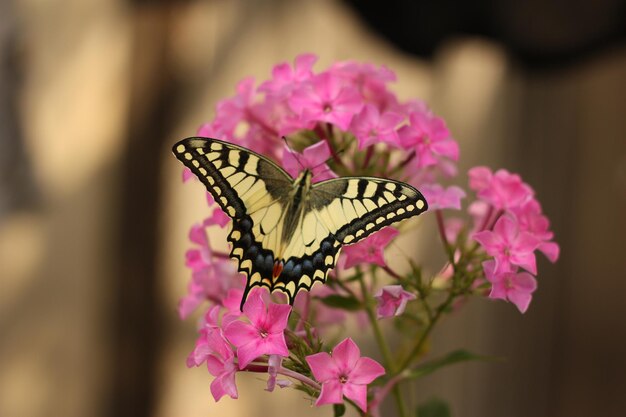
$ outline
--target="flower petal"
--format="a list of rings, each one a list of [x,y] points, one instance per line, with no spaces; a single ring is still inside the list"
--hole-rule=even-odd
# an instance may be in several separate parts
[[[237,320],[228,324],[224,330],[224,334],[230,343],[231,343],[237,347],[241,346],[259,338],[260,337],[259,330],[253,325]]]
[[[326,404],[343,404],[343,384],[337,379],[333,379],[326,382],[322,385],[321,393],[316,402],[315,405],[318,406]]]
[[[367,411],[367,385],[360,385],[356,384],[346,383],[343,387],[343,394],[348,398],[355,402],[359,408],[365,412]]]
[[[345,372],[349,372],[354,368],[360,357],[360,350],[351,338],[346,338],[335,347],[332,352],[332,357],[336,364],[339,369]]]
[[[267,321],[266,322],[268,326],[267,331],[271,333],[282,333],[286,327],[291,310],[291,306],[287,304],[282,304],[270,303],[268,307]]]
[[[355,384],[368,384],[380,376],[384,375],[385,371],[384,367],[374,360],[367,357],[362,357],[357,361],[356,365],[349,374],[349,382]]]
[[[257,287],[257,288],[252,289],[243,307],[243,312],[256,327],[262,326],[266,319],[267,315],[265,304],[262,298],[262,292],[263,290]]]
[[[339,378],[339,371],[335,362],[328,353],[324,352],[306,356],[306,360],[316,380],[324,383],[329,380]]]

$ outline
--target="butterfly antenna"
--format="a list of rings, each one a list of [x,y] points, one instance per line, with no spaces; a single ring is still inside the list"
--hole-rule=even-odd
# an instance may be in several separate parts
[[[285,136],[280,137],[282,138],[282,139],[285,143],[287,149],[289,153],[291,153],[298,163],[303,171],[306,169],[299,159],[297,152],[294,151],[290,146]]]

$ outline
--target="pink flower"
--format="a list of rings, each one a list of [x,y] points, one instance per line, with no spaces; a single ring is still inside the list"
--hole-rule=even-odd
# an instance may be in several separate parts
[[[399,233],[397,229],[390,227],[386,227],[369,236],[361,241],[343,248],[343,252],[346,258],[344,268],[347,269],[362,263],[370,263],[382,266],[386,266],[384,255],[384,249]]]
[[[394,94],[390,93],[386,87],[386,83],[397,80],[394,72],[385,66],[378,67],[369,63],[361,63],[353,61],[336,62],[329,70],[332,73],[347,80],[356,87],[366,102],[375,103],[382,109],[388,108],[390,103],[397,101]]]
[[[187,318],[201,303],[208,300],[221,304],[231,288],[235,288],[239,286],[243,286],[242,280],[242,276],[238,274],[235,265],[227,259],[213,259],[210,264],[198,269],[192,271],[192,279],[188,286],[188,294],[180,300],[178,308],[179,316],[183,319]]]
[[[317,182],[332,178],[338,177],[334,172],[332,172],[325,162],[330,158],[331,154],[327,141],[320,141],[304,149],[302,154],[297,157],[291,149],[285,149],[283,155],[283,166],[287,172],[295,178],[304,169],[308,169],[312,171],[314,182]]]
[[[223,228],[230,222],[230,217],[227,216],[220,208],[216,206],[213,211],[210,217],[206,218],[203,223],[204,226],[209,227],[207,226],[217,225]]]
[[[399,146],[399,138],[396,128],[404,119],[403,115],[391,112],[386,112],[381,115],[377,107],[372,104],[367,104],[363,109],[352,121],[351,130],[357,138],[359,145],[359,150],[380,142],[384,142],[394,146]]]
[[[489,295],[490,298],[507,300],[515,304],[519,311],[523,313],[527,310],[532,298],[532,293],[536,290],[537,286],[536,279],[530,274],[526,272],[504,271],[500,273],[496,272],[496,262],[490,260],[482,263],[486,278],[492,285],[491,293]]]
[[[470,188],[477,192],[478,197],[493,205],[497,209],[509,209],[520,206],[532,197],[534,193],[531,187],[522,181],[519,175],[510,173],[506,170],[500,169],[493,174],[491,170],[486,167],[481,166],[472,168],[468,171]]]
[[[452,186],[445,188],[438,184],[425,184],[420,187],[420,190],[428,202],[429,208],[434,209],[445,209],[450,208],[460,210],[461,206],[461,199],[465,198],[466,194],[460,187]]]
[[[197,179],[197,178],[189,168],[184,168],[183,170],[182,177],[182,181],[185,182],[186,182],[191,179]]]
[[[359,112],[363,104],[360,96],[357,90],[353,87],[342,85],[341,79],[329,72],[325,72],[313,77],[308,84],[294,91],[289,100],[289,105],[293,111],[301,115],[301,119],[306,122],[314,121],[331,123],[336,125],[343,130],[347,129],[352,119],[353,115]]]
[[[234,399],[238,398],[237,388],[235,382],[235,374],[237,370],[233,351],[231,346],[223,336],[221,329],[215,328],[207,329],[207,346],[209,353],[206,358],[207,367],[210,374],[216,377],[211,384],[211,392],[216,402],[224,395],[228,395]]]
[[[239,361],[239,368],[243,369],[252,361],[263,354],[289,356],[284,335],[284,332],[291,309],[290,305],[269,303],[267,309],[262,298],[262,290],[254,288],[243,307],[243,313],[251,322],[246,324],[242,321],[233,321],[225,327],[225,336],[231,343],[237,347],[237,354]]]
[[[484,247],[487,254],[495,258],[496,271],[499,272],[509,270],[511,265],[515,265],[520,266],[533,274],[537,274],[536,267],[536,262],[534,251],[539,246],[540,241],[530,233],[520,231],[517,223],[510,217],[505,215],[499,218],[492,231],[486,230],[474,234],[473,239],[477,241]]]
[[[359,347],[348,337],[332,350],[332,356],[325,352],[319,353],[305,357],[315,378],[323,384],[320,395],[316,402],[317,406],[325,404],[343,404],[343,396],[355,402],[363,412],[367,411],[367,385],[380,376],[385,374],[385,370],[378,362],[366,357],[361,357]]]
[[[189,249],[186,253],[186,266],[194,270],[199,270],[211,264],[212,256],[212,252],[204,226],[196,224],[192,226],[189,232],[189,239],[200,247]]]
[[[407,291],[405,291],[401,285],[387,285],[380,289],[374,296],[378,303],[377,311],[378,319],[383,318],[401,315],[405,309],[408,301],[416,299],[415,295]]]
[[[459,147],[457,142],[452,139],[443,119],[422,111],[416,111],[409,114],[410,125],[402,127],[399,132],[400,137],[400,141],[405,149],[410,149],[415,148],[417,155],[417,162],[419,167],[427,167],[437,165],[440,157],[445,157],[457,162],[459,155]]]
[[[237,86],[237,94],[235,97],[223,100],[217,104],[216,115],[212,125],[212,129],[232,135],[232,134],[239,123],[247,118],[248,111],[252,104],[255,95],[254,82],[254,78],[248,77],[239,82]]]
[[[511,210],[520,225],[520,230],[527,231],[542,241],[537,249],[542,252],[553,264],[558,259],[560,251],[559,245],[550,241],[553,237],[553,233],[549,229],[549,220],[542,214],[540,205],[538,201],[534,199],[530,199],[525,203],[520,206],[516,207]]]
[[[264,92],[279,99],[283,99],[290,94],[294,87],[311,78],[313,74],[312,68],[318,58],[313,54],[303,54],[296,57],[293,70],[288,63],[282,63],[275,66],[272,71],[272,79],[261,84],[258,89],[260,92]]]

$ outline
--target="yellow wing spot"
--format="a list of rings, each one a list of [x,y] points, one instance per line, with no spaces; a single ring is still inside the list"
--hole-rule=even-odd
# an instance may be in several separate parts
[[[377,203],[379,207],[381,207],[387,204],[388,203],[383,197],[379,197]]]
[[[276,282],[274,285],[275,288],[282,291],[282,288],[285,288],[285,283],[283,282]]]
[[[216,169],[220,169],[222,165],[222,161],[221,160],[217,160],[213,162],[214,166]]]
[[[334,247],[338,247],[340,244],[340,242],[336,241],[334,243]]]
[[[251,271],[252,265],[252,261],[249,259],[247,259],[240,263],[240,269],[246,269],[249,271]]]
[[[396,184],[389,182],[391,183],[387,183],[385,186],[386,189],[393,192],[396,188],[397,187]]]
[[[286,288],[287,292],[293,295],[295,293],[296,287],[294,282],[292,281],[288,283],[285,288]]]
[[[228,206],[228,199],[227,201],[226,197],[222,196],[221,198],[220,196],[220,200],[224,206]]]
[[[235,150],[231,150],[229,153],[229,157],[228,157],[230,165],[237,166],[239,165],[240,152]]]
[[[230,217],[234,217],[236,215],[236,211],[234,207],[230,206],[228,207],[227,208],[227,213]]]
[[[354,240],[354,236],[352,235],[347,235],[344,239],[344,241],[343,239],[344,244],[348,244]]]
[[[407,211],[403,208],[399,208],[397,211],[397,214],[400,215],[404,214]]]
[[[312,283],[311,279],[308,275],[304,275],[300,278],[299,285],[299,286],[303,286],[309,289]]]
[[[359,216],[359,217],[364,215],[367,213],[367,209],[365,207],[360,201],[356,200],[355,200],[352,202],[357,215]]]
[[[200,165],[199,161],[194,159],[194,160],[191,161],[194,167],[198,168]]]
[[[231,234],[232,239],[234,239],[236,241],[240,239],[241,237],[241,235],[240,231],[236,230],[233,230]],[[230,206],[229,208],[231,208]]]
[[[378,224],[382,223],[385,219],[384,217],[380,217],[376,219],[376,224]]]
[[[208,174],[207,170],[202,167],[197,168],[199,169],[200,173],[204,176],[206,176]]]
[[[368,231],[370,230],[374,227],[374,223],[368,223],[365,228],[367,232]]]
[[[358,230],[355,234],[355,235],[357,238],[363,235],[364,233],[364,231],[362,230]]]
[[[234,248],[234,249],[232,252],[232,256],[236,257],[240,259],[242,258],[243,254],[243,248],[237,247],[238,248]]]
[[[388,202],[392,202],[397,199],[396,198],[393,194],[387,191],[385,191],[383,195],[384,195],[385,199],[387,199]]]
[[[209,184],[212,185],[216,182],[214,180],[211,176],[207,176],[206,178]]]
[[[219,143],[213,142],[210,147],[212,151],[219,151],[223,149],[223,145]]]
[[[411,204],[407,206],[406,209],[408,211],[413,211],[415,208],[416,207],[412,204]]]
[[[396,215],[397,214],[393,212],[389,212],[391,213],[388,213],[386,217],[387,219],[391,219],[395,217]]]
[[[221,170],[221,174],[226,178],[233,174],[236,170],[235,168],[231,166],[227,166]]]
[[[263,278],[261,281],[263,285],[270,287],[271,287],[271,283],[272,284],[269,278]]]
[[[246,174],[242,172],[238,172],[228,177],[228,182],[233,186],[237,185],[240,182],[246,177]]]
[[[402,201],[408,198],[407,197],[405,194],[402,194],[398,199],[400,201]]]
[[[351,180],[348,182],[348,186],[345,193],[344,192],[344,197],[352,199],[357,197],[358,195],[358,180]]]
[[[352,203],[348,200],[344,200],[342,204],[344,213],[346,220],[351,221],[357,217],[358,217],[358,215]]]
[[[365,191],[364,189],[363,197],[369,198],[373,196],[374,196],[375,193],[377,188],[377,184],[374,182],[369,182],[367,185]]]
[[[221,189],[217,186],[216,186],[212,189],[214,189],[215,194],[220,195],[221,195]]]
[[[331,266],[333,264],[334,260],[333,256],[329,255],[328,254],[325,258],[325,261],[324,261],[327,266]]]
[[[314,272],[314,276],[313,278],[314,280],[319,279],[323,280],[325,277],[325,275],[323,271],[321,270],[317,270]]]
[[[363,200],[363,202],[364,205],[368,211],[372,211],[378,208],[371,199],[367,199]]]
[[[257,283],[261,281],[261,276],[259,272],[255,272],[250,278],[250,284],[252,284]]]
[[[422,200],[418,200],[416,203],[416,205],[418,209],[422,209],[424,206],[424,201]]]
[[[182,154],[183,153],[184,153],[186,148],[185,147],[184,145],[180,144],[179,144],[176,149],[177,152]]]
[[[244,172],[245,171],[252,174],[257,174],[258,161],[257,157],[251,155],[248,160],[244,168]]]
[[[206,152],[205,151],[203,148],[198,148],[197,147],[196,152],[201,155],[205,155]]]

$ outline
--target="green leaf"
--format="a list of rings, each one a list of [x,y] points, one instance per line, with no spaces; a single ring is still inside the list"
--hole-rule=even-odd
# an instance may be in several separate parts
[[[360,310],[362,306],[359,300],[351,296],[346,296],[334,294],[319,299],[321,302],[330,307],[342,309],[352,311]]]
[[[451,417],[451,413],[450,408],[446,402],[437,398],[433,398],[418,406],[417,411],[417,417]]]
[[[486,356],[479,355],[463,350],[455,350],[440,358],[435,359],[423,363],[410,371],[407,375],[408,378],[420,378],[433,372],[440,368],[456,363],[477,360],[495,360],[495,358]]]
[[[333,405],[334,417],[340,417],[344,415],[346,411],[346,408],[344,404],[335,404]]]

